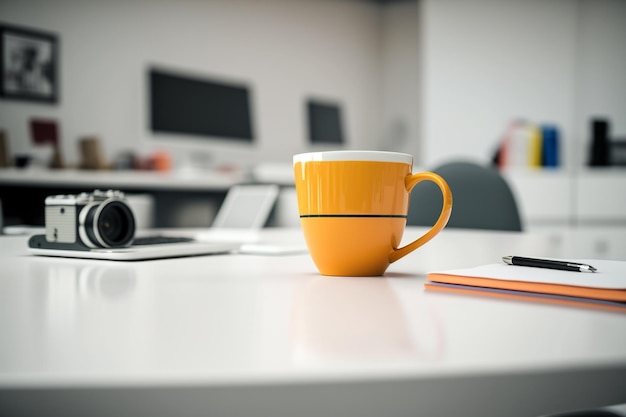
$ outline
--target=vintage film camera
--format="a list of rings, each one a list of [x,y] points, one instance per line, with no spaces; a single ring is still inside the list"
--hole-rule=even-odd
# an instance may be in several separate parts
[[[50,248],[84,250],[90,248],[117,248],[130,246],[135,236],[135,220],[133,212],[128,204],[123,192],[115,190],[102,191],[97,189],[91,193],[82,193],[75,195],[55,195],[45,198],[45,225],[46,231],[45,238]]]

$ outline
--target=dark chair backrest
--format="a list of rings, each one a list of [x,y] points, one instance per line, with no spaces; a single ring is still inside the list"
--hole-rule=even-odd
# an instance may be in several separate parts
[[[515,198],[507,182],[495,168],[481,165],[473,162],[461,161],[454,161],[442,165],[432,171],[443,177],[450,186],[453,197],[453,203],[452,214],[446,227],[493,230],[522,231],[522,223]],[[407,225],[432,226],[438,218],[442,205],[441,193],[437,186],[430,182],[424,181],[415,186],[411,194]]]

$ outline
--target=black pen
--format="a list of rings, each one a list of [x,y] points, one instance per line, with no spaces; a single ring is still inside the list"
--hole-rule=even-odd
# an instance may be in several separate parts
[[[543,268],[561,270],[583,272],[595,272],[598,270],[590,265],[571,262],[543,259],[531,258],[515,256],[504,256],[502,259],[506,264],[513,265]]]

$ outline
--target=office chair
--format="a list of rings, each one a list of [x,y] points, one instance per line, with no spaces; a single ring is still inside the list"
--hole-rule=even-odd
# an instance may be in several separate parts
[[[446,227],[493,230],[514,231],[522,231],[521,220],[515,198],[508,184],[495,168],[480,165],[476,163],[465,161],[452,161],[444,164],[433,170],[448,182],[453,196],[453,203],[452,214]],[[415,186],[411,193],[407,225],[432,226],[437,219],[441,210],[442,202],[441,193],[437,186],[432,183],[424,181]]]

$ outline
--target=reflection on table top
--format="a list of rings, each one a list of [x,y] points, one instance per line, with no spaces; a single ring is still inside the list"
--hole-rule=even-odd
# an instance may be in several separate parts
[[[537,303],[428,292],[423,285],[428,271],[498,262],[503,254],[562,257],[563,238],[556,235],[446,230],[425,246],[392,265],[384,277],[320,277],[307,253],[278,256],[242,254],[219,255],[137,262],[121,262],[39,257],[26,254],[26,236],[0,236],[0,335],[0,388],[111,386],[160,386],[194,384],[207,386],[260,385],[401,379],[419,380],[518,374],[581,369],[614,369],[626,376],[626,314]],[[260,242],[282,245],[303,243],[299,230],[264,230]],[[423,230],[410,227],[404,239],[415,238]]]

